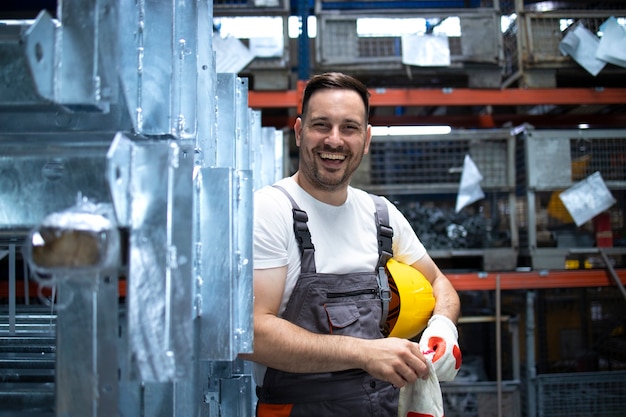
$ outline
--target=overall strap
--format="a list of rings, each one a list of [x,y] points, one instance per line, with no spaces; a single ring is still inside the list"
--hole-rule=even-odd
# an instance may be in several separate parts
[[[387,262],[393,255],[392,243],[393,235],[393,230],[391,226],[390,227],[388,208],[384,200],[380,197],[373,194],[369,194],[374,202],[376,210],[375,214],[377,230],[377,235],[379,258],[377,269],[377,280],[382,306],[382,312],[380,324],[381,329],[386,335],[386,323],[388,315],[391,298],[391,291],[389,285],[388,277],[385,268]]]
[[[297,242],[300,250],[301,258],[301,273],[316,273],[315,259],[314,256],[315,251],[310,232],[307,225],[308,220],[308,216],[305,211],[301,210],[293,198],[283,187],[276,185],[273,186],[282,191],[289,199],[292,205],[293,219],[293,226]]]
[[[379,259],[377,267],[384,267],[389,259],[393,257],[392,243],[393,235],[393,230],[391,226],[390,227],[388,208],[384,200],[379,196],[373,194],[369,194],[373,200],[375,205],[376,211],[375,215],[376,219]]]

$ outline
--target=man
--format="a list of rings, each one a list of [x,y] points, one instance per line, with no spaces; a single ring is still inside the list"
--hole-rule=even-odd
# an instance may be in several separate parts
[[[301,115],[294,124],[296,143],[299,148],[299,166],[296,174],[255,192],[254,261],[254,353],[243,357],[255,362],[254,376],[258,387],[257,416],[396,416],[399,388],[428,376],[427,359],[422,351],[434,350],[444,380],[453,378],[461,364],[455,324],[459,314],[460,304],[456,291],[429,256],[407,221],[394,206],[385,199],[390,225],[393,230],[393,257],[419,270],[431,283],[436,301],[431,322],[424,332],[429,338],[420,344],[408,340],[383,336],[379,321],[383,311],[380,293],[371,289],[381,285],[377,279],[380,256],[374,200],[367,193],[349,186],[351,177],[370,147],[371,127],[368,123],[369,93],[364,85],[352,77],[339,73],[329,73],[313,77],[305,87]]]

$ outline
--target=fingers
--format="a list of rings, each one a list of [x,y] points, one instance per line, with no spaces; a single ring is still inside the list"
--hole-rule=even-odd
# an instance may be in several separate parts
[[[389,338],[371,341],[377,346],[370,357],[370,366],[365,370],[374,377],[388,381],[398,388],[405,386],[406,384],[415,382],[418,378],[427,379],[429,371],[426,360],[418,344],[404,339]]]
[[[407,358],[406,363],[410,368],[412,372],[409,379],[406,380],[409,382],[414,382],[418,378],[425,379],[428,377],[429,369],[426,363],[426,359],[420,348],[419,344],[410,341],[410,356]]]

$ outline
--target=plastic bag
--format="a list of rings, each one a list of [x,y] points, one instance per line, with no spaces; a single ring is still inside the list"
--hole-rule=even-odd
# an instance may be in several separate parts
[[[426,360],[429,370],[429,375],[427,379],[419,379],[413,383],[405,386],[400,389],[398,408],[398,417],[444,417],[443,404],[443,398],[439,382],[431,360]]]

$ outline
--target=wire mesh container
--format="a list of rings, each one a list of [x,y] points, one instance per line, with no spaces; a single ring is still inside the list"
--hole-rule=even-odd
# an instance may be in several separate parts
[[[517,259],[518,241],[515,214],[515,173],[514,169],[515,137],[506,129],[495,129],[486,131],[470,131],[460,130],[441,135],[373,136],[370,152],[353,178],[352,184],[373,193],[385,195],[396,203],[433,257],[442,265],[453,269],[504,270],[514,270]],[[482,178],[479,183],[484,196],[471,204],[458,205],[457,200],[465,165],[475,166]]]
[[[496,10],[487,8],[451,9],[442,8],[423,10],[414,9],[406,10],[388,8],[374,15],[363,9],[358,13],[352,12],[333,13],[327,12],[318,14],[318,37],[316,45],[316,64],[321,67],[330,67],[338,65],[367,65],[375,69],[384,66],[401,68],[403,60],[402,35],[400,28],[411,27],[410,34],[438,34],[438,24],[447,21],[457,21],[458,34],[444,32],[448,41],[451,68],[460,68],[466,63],[478,63],[488,65],[499,65],[502,56],[499,14]],[[387,29],[385,33],[370,33],[365,30],[359,30],[362,24],[364,28],[368,20],[381,18],[389,19],[384,23],[378,24],[378,29],[382,25]],[[430,22],[440,22],[435,25]]]
[[[521,136],[518,142],[517,170],[519,191],[527,197],[519,200],[517,216],[520,228],[521,244],[528,249],[534,267],[551,269],[597,267],[604,265],[585,261],[598,255],[591,252],[601,246],[616,266],[622,265],[626,247],[625,211],[626,197],[626,130],[616,129],[580,130],[576,129],[552,130],[540,130],[530,129]],[[576,198],[574,207],[564,196],[569,191],[581,186],[588,187],[590,192],[583,195],[590,200],[580,197]],[[602,194],[611,200],[602,211],[595,206],[598,202],[599,182],[604,190]],[[577,218],[576,211],[579,207],[589,212],[586,218]],[[585,248],[589,249],[588,254],[575,253]]]
[[[585,417],[589,416],[600,417],[614,417],[623,416],[626,405],[626,371],[617,371],[613,372],[597,372],[549,374],[538,375],[537,380],[538,404],[538,417]]]
[[[418,192],[431,193],[457,193],[463,169],[466,155],[470,157],[482,175],[481,186],[484,190],[503,191],[513,190],[515,183],[514,161],[515,155],[515,137],[506,129],[495,129],[486,131],[457,130],[445,135],[373,136],[370,148],[370,153],[362,169],[357,177],[357,184],[372,190],[391,191],[398,193]]]
[[[496,382],[490,381],[485,382],[477,382],[462,384],[442,384],[442,391],[444,402],[444,412],[446,417],[494,417],[500,415],[504,415],[510,417],[517,417],[521,416],[519,385],[511,381],[503,384],[501,409],[503,414],[498,413],[497,387]]]
[[[559,48],[560,43],[567,32],[575,24],[582,25],[591,32],[596,34],[600,32],[600,26],[613,14],[603,11],[587,11],[581,12],[569,11],[560,11],[552,13],[528,13],[526,16],[526,22],[528,33],[528,53],[526,56],[526,64],[533,66],[545,64],[575,64],[570,57],[562,54]],[[626,9],[621,12],[626,16]]]

